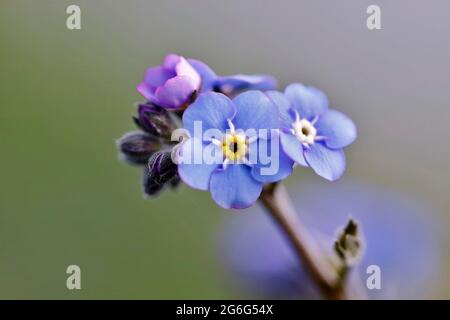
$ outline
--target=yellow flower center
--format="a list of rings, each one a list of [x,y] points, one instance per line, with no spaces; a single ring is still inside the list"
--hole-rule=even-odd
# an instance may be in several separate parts
[[[246,141],[245,136],[237,134],[227,134],[223,140],[222,145],[223,153],[226,159],[234,162],[245,158],[246,153],[247,155],[248,146]]]

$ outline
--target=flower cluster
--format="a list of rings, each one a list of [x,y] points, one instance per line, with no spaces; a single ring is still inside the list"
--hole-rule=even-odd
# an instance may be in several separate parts
[[[167,185],[174,186],[181,180],[193,188],[209,191],[215,202],[224,208],[239,209],[249,207],[258,199],[265,184],[280,181],[290,175],[295,164],[312,168],[317,174],[329,180],[337,180],[345,171],[345,157],[342,150],[356,139],[356,128],[352,121],[343,114],[328,108],[328,99],[320,90],[300,84],[291,84],[282,92],[277,91],[275,78],[265,74],[219,76],[203,62],[169,53],[161,65],[147,69],[143,80],[136,88],[147,101],[139,105],[135,122],[140,130],[125,135],[117,142],[123,158],[129,162],[144,166],[144,192],[149,195],[155,195]]]

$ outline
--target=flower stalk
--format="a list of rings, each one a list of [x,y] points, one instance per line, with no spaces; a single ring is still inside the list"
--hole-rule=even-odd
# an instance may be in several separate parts
[[[328,256],[324,253],[311,236],[299,218],[292,204],[285,187],[281,184],[272,183],[266,186],[261,194],[259,200],[283,231],[294,249],[301,262],[309,273],[312,279],[318,287],[325,298],[336,300],[344,300],[348,298],[345,283],[341,281],[339,273]]]

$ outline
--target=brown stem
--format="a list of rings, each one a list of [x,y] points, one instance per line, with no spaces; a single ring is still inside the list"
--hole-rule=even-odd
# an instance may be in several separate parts
[[[265,187],[260,197],[261,202],[285,233],[302,263],[324,296],[329,299],[346,299],[345,288],[339,284],[339,277],[328,259],[323,253],[301,222],[293,206],[284,186],[280,184],[270,184]]]

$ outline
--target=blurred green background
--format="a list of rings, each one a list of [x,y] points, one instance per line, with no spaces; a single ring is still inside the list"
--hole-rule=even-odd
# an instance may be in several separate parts
[[[359,139],[347,152],[348,168],[345,176],[392,188],[432,204],[450,229],[448,215],[450,211],[450,150],[449,146],[450,128],[450,44],[448,40],[450,3],[446,1],[376,1],[382,10],[382,31],[369,31],[366,27],[366,8],[374,1],[272,1],[192,1],[152,0],[42,1],[4,0],[0,2],[0,171],[0,298],[201,298],[205,299],[243,297],[226,285],[216,259],[216,235],[222,219],[231,214],[220,210],[207,194],[182,187],[176,192],[166,193],[156,200],[144,200],[140,188],[140,170],[118,162],[115,139],[134,127],[131,120],[135,103],[143,99],[134,91],[146,67],[159,64],[165,54],[173,52],[205,61],[220,74],[266,72],[278,77],[282,89],[288,82],[299,81],[320,87],[327,93],[331,103],[354,119],[359,129]],[[71,264],[80,265],[82,272],[82,291],[66,290],[66,267]],[[78,3],[82,12],[82,30],[66,29],[66,7]],[[450,297],[450,283],[443,273],[441,284],[435,288],[435,297]],[[320,179],[306,170],[298,170],[287,182],[302,179],[306,182]],[[442,241],[446,261],[450,267],[448,242]]]

